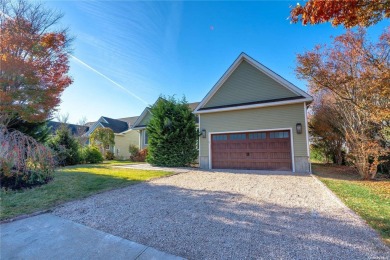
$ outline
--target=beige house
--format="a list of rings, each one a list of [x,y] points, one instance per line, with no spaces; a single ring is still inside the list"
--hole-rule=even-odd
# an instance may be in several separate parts
[[[89,129],[85,135],[89,137],[96,129],[104,127],[109,128],[113,130],[115,136],[114,140],[115,144],[112,146],[106,148],[113,152],[118,159],[128,159],[130,155],[129,150],[129,145],[135,145],[139,148],[139,132],[135,130],[131,130],[134,123],[139,117],[130,117],[115,119],[107,117],[102,116],[96,122],[92,122],[88,123]]]
[[[199,128],[202,134],[199,140],[199,162],[201,168],[210,169],[218,169],[222,168],[239,169],[284,170],[296,172],[310,172],[308,132],[307,125],[307,107],[313,100],[311,96],[266,67],[244,53],[242,53],[234,62],[220,79],[199,104],[193,112],[199,116]]]

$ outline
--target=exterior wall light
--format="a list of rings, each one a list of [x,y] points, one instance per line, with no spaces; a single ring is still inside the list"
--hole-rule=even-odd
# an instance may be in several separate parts
[[[296,126],[296,130],[297,134],[302,134],[302,124],[301,123],[297,123]]]
[[[203,129],[202,128],[201,133],[202,138],[206,138],[206,131],[207,130]]]

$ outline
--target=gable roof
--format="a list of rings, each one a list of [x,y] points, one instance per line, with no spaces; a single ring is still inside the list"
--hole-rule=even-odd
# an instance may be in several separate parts
[[[89,127],[84,125],[80,125],[64,123],[60,122],[52,121],[48,121],[48,123],[47,124],[50,129],[50,131],[53,135],[54,134],[56,130],[65,125],[70,131],[72,135],[82,135],[88,131],[89,129]]]
[[[194,110],[194,114],[208,113],[213,112],[235,110],[278,105],[302,102],[310,102],[314,99],[310,95],[268,68],[263,65],[244,53],[241,53],[238,57],[218,81]],[[290,91],[293,96],[289,97],[278,98],[274,98],[266,100],[260,100],[252,102],[241,103],[219,106],[205,107],[210,100],[217,92],[229,78],[233,73],[244,61],[279,84],[283,87]]]
[[[123,121],[127,123],[130,129],[134,124],[135,122],[138,118],[138,116],[133,116],[135,117],[131,117],[119,118],[117,120]]]
[[[134,123],[132,127],[132,129],[143,129],[147,126],[145,124],[141,124],[141,123],[146,116],[150,113],[150,107],[146,107],[144,110]],[[192,103],[188,103],[188,105],[192,112],[198,106],[199,102],[194,102]],[[155,103],[161,98],[160,96],[156,101]],[[196,120],[198,121],[198,117]]]
[[[100,122],[103,126],[108,128],[112,129],[114,133],[119,133],[128,130],[129,127],[127,122],[116,119],[114,119],[106,117],[101,117],[106,121],[104,122]]]
[[[146,127],[146,125],[142,125],[140,124],[145,117],[146,117],[149,112],[150,114],[150,107],[146,107],[141,114],[134,123],[132,127],[134,129],[142,129]]]

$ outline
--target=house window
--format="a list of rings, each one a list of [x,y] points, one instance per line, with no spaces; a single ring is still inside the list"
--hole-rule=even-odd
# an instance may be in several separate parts
[[[246,134],[231,134],[230,136],[230,140],[246,140]]]
[[[146,131],[144,131],[144,144],[147,145],[148,143],[148,135]]]
[[[227,139],[227,135],[213,135],[213,141],[226,141]]]
[[[259,133],[261,132],[257,133],[250,133],[249,135],[249,139],[266,139],[266,133],[263,132]]]
[[[281,132],[271,132],[270,134],[270,138],[287,138],[289,137],[289,133],[288,131],[285,131]]]

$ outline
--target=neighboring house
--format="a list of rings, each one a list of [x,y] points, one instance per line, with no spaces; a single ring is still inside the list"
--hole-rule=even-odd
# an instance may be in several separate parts
[[[55,134],[55,133],[60,127],[65,125],[70,131],[72,135],[77,136],[81,136],[88,132],[89,128],[88,126],[84,125],[80,125],[64,123],[53,121],[48,121],[47,125],[50,128],[51,134]]]
[[[112,129],[116,138],[114,140],[116,145],[105,148],[115,153],[116,157],[125,159],[130,157],[129,150],[129,145],[131,144],[139,146],[139,133],[131,129],[134,123],[138,117],[129,117],[117,119],[113,119],[108,117],[101,116],[98,121],[94,122],[86,123],[90,125],[89,130],[85,135],[89,137],[97,129],[103,127]]]
[[[139,132],[139,145],[140,149],[143,149],[147,147],[148,143],[148,136],[146,130],[147,125],[151,118],[150,106],[144,109],[144,110],[135,122],[131,130],[135,130]],[[188,105],[192,112],[198,106],[199,102],[195,102],[193,103],[189,103]],[[196,118],[196,121],[198,121],[198,118]]]
[[[193,112],[199,116],[199,128],[202,134],[199,140],[199,162],[201,168],[210,169],[228,168],[233,169],[289,170],[296,172],[310,172],[307,120],[307,107],[313,100],[311,96],[266,67],[242,52],[220,79],[199,104]]]

